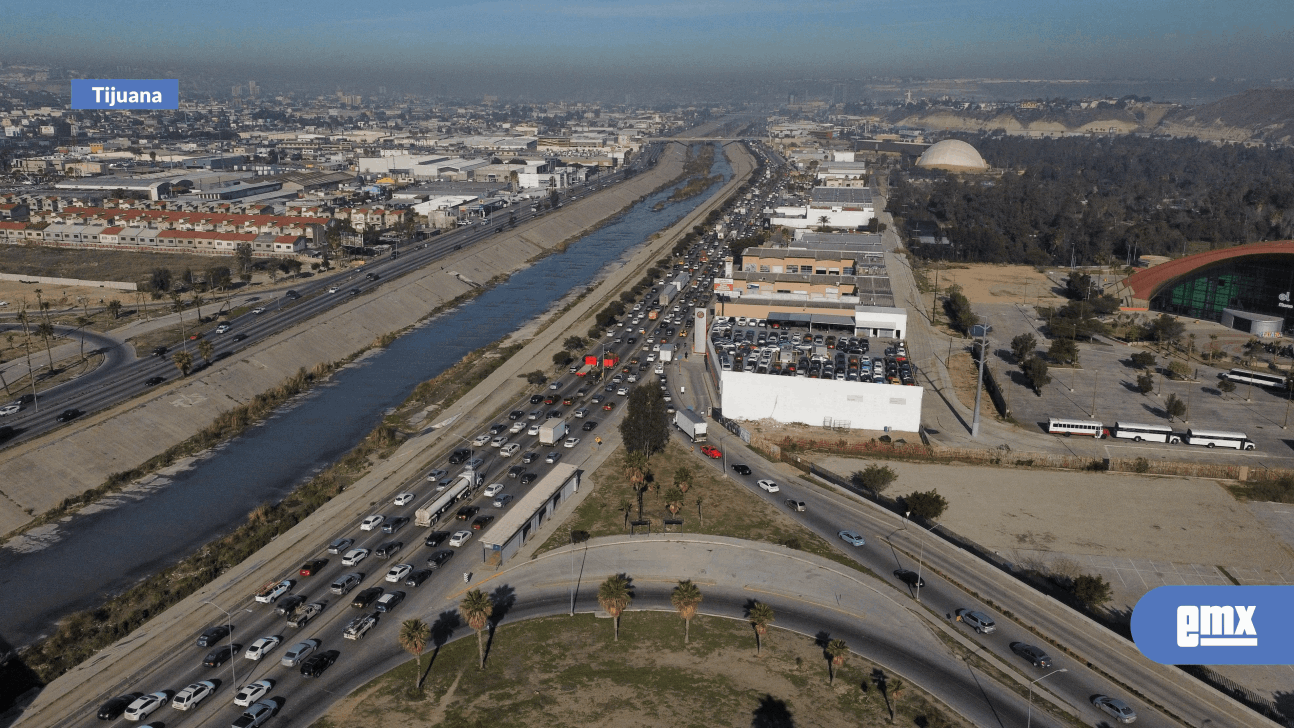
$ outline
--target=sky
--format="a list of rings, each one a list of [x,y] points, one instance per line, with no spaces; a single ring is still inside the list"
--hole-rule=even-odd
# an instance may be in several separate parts
[[[111,3],[2,1],[0,60],[50,62],[77,68],[174,66],[200,69],[215,76],[269,77],[277,73],[395,73],[450,78],[511,76],[517,78],[571,77],[645,79],[713,74],[717,77],[794,76],[978,78],[1294,78],[1294,0],[858,0],[853,2],[760,0],[590,0],[537,2],[532,0],[433,0],[421,2],[290,2],[235,0],[208,2],[117,0]]]

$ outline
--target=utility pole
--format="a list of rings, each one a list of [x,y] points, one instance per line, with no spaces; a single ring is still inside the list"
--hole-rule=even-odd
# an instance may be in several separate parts
[[[984,329],[979,352],[979,377],[977,383],[974,412],[971,433],[972,438],[978,438],[980,429],[980,406],[983,387],[984,369],[986,358],[986,341],[987,331]]]
[[[1098,387],[1098,380],[1099,374],[1098,370],[1094,368],[1093,379],[1093,390],[1091,412],[1091,417],[1096,418],[1096,403]]]

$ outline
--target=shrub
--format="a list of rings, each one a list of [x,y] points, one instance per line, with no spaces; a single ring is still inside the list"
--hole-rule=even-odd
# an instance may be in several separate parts
[[[1177,361],[1171,361],[1168,366],[1168,371],[1173,378],[1181,380],[1188,379],[1191,375],[1191,368],[1183,362]]]
[[[1088,575],[1084,574],[1075,578],[1072,587],[1074,596],[1079,602],[1090,609],[1098,607],[1109,601],[1111,597],[1111,588],[1108,582],[1100,575]]]
[[[1149,352],[1139,352],[1131,356],[1131,361],[1134,366],[1140,369],[1151,369],[1156,366],[1157,361],[1155,355]]]
[[[1143,373],[1138,376],[1136,382],[1138,391],[1144,395],[1149,393],[1154,390],[1155,383],[1153,375],[1149,373]]]
[[[1133,472],[1141,474],[1149,472],[1150,467],[1147,459],[1143,457],[1139,457],[1134,460],[1132,467]]]
[[[879,494],[892,484],[897,477],[897,473],[889,466],[871,465],[863,470],[857,471],[850,477],[854,482]]]

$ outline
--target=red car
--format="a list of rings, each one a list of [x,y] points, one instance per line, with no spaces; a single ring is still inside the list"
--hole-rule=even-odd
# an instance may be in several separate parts
[[[706,445],[708,446],[702,446],[701,453],[713,459],[720,459],[723,455],[719,449]]]
[[[614,409],[615,405],[615,401],[608,401],[603,405],[603,409],[607,411]]]
[[[328,562],[328,559],[317,559],[308,561],[300,567],[299,574],[302,576],[310,576],[322,569]]]

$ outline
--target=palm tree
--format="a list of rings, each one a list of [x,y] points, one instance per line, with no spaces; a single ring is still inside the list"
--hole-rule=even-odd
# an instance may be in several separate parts
[[[482,631],[486,629],[489,618],[493,612],[493,604],[487,595],[479,589],[473,589],[466,594],[459,607],[460,612],[466,622],[476,633],[478,640],[478,649],[480,660],[479,669],[483,670],[485,657]]]
[[[211,362],[214,351],[214,345],[208,340],[203,339],[199,342],[197,346],[199,354],[209,363]]]
[[[122,303],[116,299],[112,299],[107,305],[107,309],[113,316],[114,320],[118,319],[122,308]]]
[[[87,316],[78,316],[76,320],[79,328],[83,329],[89,325],[91,321]],[[80,338],[80,358],[84,360],[84,348],[85,338],[83,334]]]
[[[756,601],[748,609],[747,617],[752,624],[756,633],[757,643],[757,656],[759,655],[762,647],[762,636],[766,634],[768,630],[768,626],[775,621],[775,614],[773,609],[765,603]]]
[[[430,626],[420,619],[415,618],[403,621],[398,634],[398,642],[402,648],[416,657],[417,661],[417,673],[415,683],[415,688],[420,689],[422,680],[421,663],[421,656],[427,647],[431,633]]]
[[[829,658],[829,685],[834,682],[834,672],[836,667],[844,666],[849,650],[846,640],[840,639],[834,639],[828,643],[825,650]]]
[[[899,698],[903,696],[904,686],[902,681],[898,679],[891,679],[886,686],[889,695],[892,699],[890,706],[890,722],[893,723],[897,715],[897,707]]]
[[[177,293],[171,293],[172,311],[176,312],[179,318],[182,334],[181,342],[187,350],[187,331],[184,326],[183,316],[182,314],[184,307],[182,297]]]
[[[618,574],[607,578],[600,586],[598,592],[598,601],[603,610],[612,616],[614,628],[614,641],[618,641],[619,622],[622,614],[632,601],[633,597],[629,589],[629,581],[624,575]]]
[[[174,363],[181,372],[182,376],[187,376],[192,367],[193,362],[192,357],[187,351],[182,350],[175,353],[172,358]]]
[[[201,322],[202,318],[200,308],[206,301],[202,297],[200,294],[195,293],[191,299],[191,304],[195,307],[198,321]]]
[[[38,334],[42,336],[47,350],[47,354],[49,361],[50,372],[54,372],[54,363],[52,359],[52,353],[50,345],[50,340],[56,333],[52,325],[47,321],[42,321],[37,325],[36,330]]]
[[[701,591],[691,580],[681,580],[674,589],[671,596],[671,603],[685,623],[685,644],[688,644],[690,637],[690,622],[696,615],[697,609],[703,598]]]

